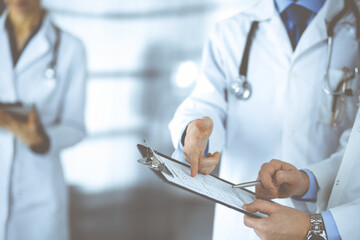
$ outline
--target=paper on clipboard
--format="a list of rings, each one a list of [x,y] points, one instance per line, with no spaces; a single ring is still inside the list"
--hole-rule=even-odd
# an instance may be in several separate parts
[[[262,218],[267,216],[266,214],[258,213],[250,213],[243,209],[243,205],[251,203],[256,200],[255,194],[246,190],[239,188],[233,188],[233,184],[213,176],[209,175],[198,174],[194,177],[191,177],[189,166],[185,165],[162,154],[156,153],[159,160],[164,163],[166,167],[171,173],[171,175],[164,172],[158,172],[165,181],[174,185],[192,192],[239,211],[252,216]]]

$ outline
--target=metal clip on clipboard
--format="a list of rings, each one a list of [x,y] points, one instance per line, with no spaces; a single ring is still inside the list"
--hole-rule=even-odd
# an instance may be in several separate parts
[[[171,176],[173,176],[173,175],[165,165],[165,164],[159,157],[151,147],[147,145],[149,144],[147,142],[144,138],[144,142],[147,146],[145,147],[147,148],[142,151],[143,155],[143,158],[139,159],[138,162],[150,168],[151,169],[156,171],[165,173]]]

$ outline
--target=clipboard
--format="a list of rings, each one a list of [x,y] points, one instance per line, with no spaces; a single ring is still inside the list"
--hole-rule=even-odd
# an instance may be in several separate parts
[[[148,167],[161,179],[166,183],[192,193],[230,208],[237,211],[255,218],[266,218],[268,215],[259,212],[253,213],[247,211],[241,206],[245,203],[249,203],[255,200],[256,198],[254,193],[246,189],[232,187],[234,184],[218,177],[211,175],[204,175],[200,173],[194,177],[190,177],[190,167],[186,164],[172,158],[154,150],[151,147],[138,144],[137,147],[143,158],[138,160],[139,163]]]

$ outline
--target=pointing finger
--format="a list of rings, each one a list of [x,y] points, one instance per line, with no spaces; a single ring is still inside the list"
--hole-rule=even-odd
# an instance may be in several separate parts
[[[184,147],[183,152],[185,156],[185,160],[190,164],[191,174],[192,177],[195,177],[198,172],[199,166],[198,168],[199,162],[199,156],[198,151],[197,151],[194,149],[190,149],[190,153],[187,147]]]
[[[192,161],[191,164],[191,176],[194,177],[197,175],[199,167],[198,168],[199,163],[196,159],[195,161]]]

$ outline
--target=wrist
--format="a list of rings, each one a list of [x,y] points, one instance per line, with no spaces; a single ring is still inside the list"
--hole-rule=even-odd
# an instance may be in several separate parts
[[[299,190],[294,197],[296,198],[300,198],[305,195],[308,191],[309,190],[310,182],[308,175],[303,171],[301,170],[297,170],[299,171],[300,179],[301,179],[300,183]]]
[[[311,227],[311,215],[308,213],[303,213],[305,214],[304,221],[305,219],[303,226],[304,226],[302,232],[302,239],[308,239],[308,235]]]

